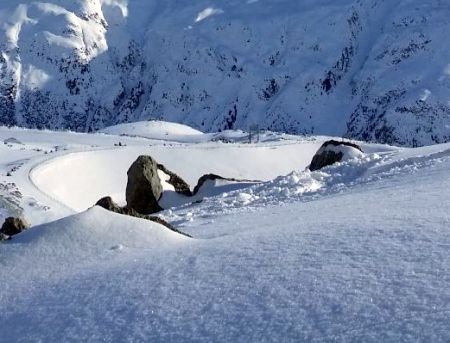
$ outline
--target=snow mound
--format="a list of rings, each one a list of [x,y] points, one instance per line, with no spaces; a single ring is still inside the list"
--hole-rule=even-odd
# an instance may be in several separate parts
[[[140,122],[121,124],[113,126],[101,130],[98,132],[107,134],[139,137],[162,140],[170,140],[190,136],[201,136],[203,133],[186,125],[162,121],[144,121]]]
[[[28,269],[32,274],[34,270],[45,270],[46,265],[56,268],[61,267],[60,272],[70,271],[80,267],[106,261],[111,258],[111,251],[123,251],[144,250],[159,251],[169,249],[187,240],[185,236],[176,233],[159,224],[145,220],[113,213],[100,207],[96,206],[82,213],[67,217],[54,222],[35,227],[14,237],[12,241],[3,245],[0,254],[0,260],[14,261],[14,265],[6,263],[3,267],[5,271],[17,264],[28,265]]]
[[[168,211],[164,212],[165,219],[177,225],[183,225],[198,219],[226,213],[232,213],[246,211],[250,211],[269,206],[284,205],[291,202],[311,200],[319,196],[339,192],[359,182],[368,172],[371,168],[382,160],[381,156],[375,153],[365,155],[360,158],[355,158],[340,162],[318,171],[311,171],[307,169],[303,171],[294,171],[286,175],[278,177],[271,181],[254,184],[238,184],[226,189],[222,188],[223,192],[218,196],[205,198],[202,203],[196,206],[186,206],[174,211]]]

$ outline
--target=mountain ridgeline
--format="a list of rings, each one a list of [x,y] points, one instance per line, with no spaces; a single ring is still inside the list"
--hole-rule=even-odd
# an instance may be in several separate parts
[[[50,0],[46,2],[26,2],[22,0],[4,0],[0,5],[0,107],[0,124],[38,128],[94,131],[110,125],[149,119],[157,119],[184,123],[204,131],[244,129],[257,122],[261,128],[292,133],[339,135],[362,140],[409,146],[417,146],[450,141],[450,41],[447,34],[450,30],[450,4],[442,0],[217,0],[164,1],[116,0]]]

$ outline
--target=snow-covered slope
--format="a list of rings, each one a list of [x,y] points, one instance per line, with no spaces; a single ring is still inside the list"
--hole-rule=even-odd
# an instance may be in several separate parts
[[[84,134],[0,128],[0,138],[8,143],[0,145],[0,185],[13,182],[22,196],[7,193],[24,208],[25,215],[44,216],[43,224],[0,244],[0,342],[77,342],[81,341],[132,342],[302,342],[357,341],[372,342],[449,341],[450,281],[450,177],[450,143],[414,149],[364,144],[363,153],[314,173],[303,168],[323,141],[301,138],[256,144],[227,144],[216,142],[190,144],[102,134]],[[102,188],[102,177],[111,182],[110,192],[123,187],[122,180],[115,175],[114,166],[122,176],[128,160],[145,150],[191,181],[209,167],[222,174],[247,175],[263,178],[265,182],[163,212],[164,217],[194,238],[180,235],[152,222],[120,215],[96,207],[77,214],[71,207]],[[54,222],[48,222],[48,218],[74,214]],[[61,198],[61,187],[67,187],[71,190]],[[270,181],[276,172],[282,173],[286,173]],[[7,190],[0,188],[0,200]],[[127,146],[116,146],[119,140]]]
[[[325,0],[317,1],[276,0],[152,1],[96,0],[29,2],[18,0],[3,0],[0,5],[0,109],[0,123],[32,127],[69,128],[81,131],[100,129],[108,125],[154,118],[186,123],[204,132],[233,128],[247,129],[250,124],[258,123],[261,128],[287,132],[329,134],[412,146],[448,141],[450,137],[449,101],[450,75],[447,55],[450,7],[445,0],[400,0]]]

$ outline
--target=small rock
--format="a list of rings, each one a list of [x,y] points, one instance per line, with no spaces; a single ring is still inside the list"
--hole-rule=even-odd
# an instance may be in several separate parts
[[[20,218],[12,217],[7,217],[0,230],[0,233],[5,235],[8,236],[13,236],[22,232],[28,229],[29,225],[24,219]]]
[[[208,181],[222,180],[239,183],[239,182],[252,183],[257,183],[262,181],[254,180],[249,180],[243,179],[241,180],[233,178],[227,178],[214,174],[206,174],[202,176],[201,176],[198,181],[196,186],[194,188],[193,195],[196,195],[200,190],[204,184]]]
[[[330,141],[325,142],[315,154],[309,167],[310,171],[314,171],[319,170],[325,167],[341,161],[344,156],[344,150],[347,149],[355,150],[356,154],[362,154],[362,148],[355,144],[350,142],[330,140]]]

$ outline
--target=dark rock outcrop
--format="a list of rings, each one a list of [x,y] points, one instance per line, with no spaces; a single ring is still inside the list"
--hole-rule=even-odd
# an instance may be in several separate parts
[[[99,206],[109,211],[124,215],[147,220],[157,223],[164,226],[172,231],[173,231],[188,237],[192,237],[191,236],[177,229],[167,222],[161,218],[156,216],[152,216],[144,215],[139,213],[135,210],[126,206],[122,207],[115,203],[110,196],[100,199],[96,204],[96,206]]]
[[[341,161],[344,155],[343,152],[337,151],[332,150],[334,149],[326,149],[332,147],[347,146],[359,150],[361,153],[362,151],[361,147],[353,143],[350,142],[331,140],[326,142],[325,142],[315,154],[309,167],[310,171],[314,171],[319,170],[325,167]]]
[[[0,234],[2,234],[8,236],[13,236],[18,234],[28,229],[29,225],[24,219],[20,218],[12,217],[7,217],[0,230]]]
[[[126,189],[126,195],[127,207],[133,209],[139,213],[144,214],[150,214],[158,212],[162,210],[158,203],[163,191],[160,179],[158,175],[158,164],[151,156],[139,156],[137,160],[132,164],[127,173],[128,175],[128,181]]]
[[[164,165],[158,163],[157,168],[166,174],[170,176],[170,178],[167,182],[173,186],[176,192],[182,194],[186,196],[192,196],[192,191],[191,193],[190,187],[183,179],[173,172],[167,169]]]

